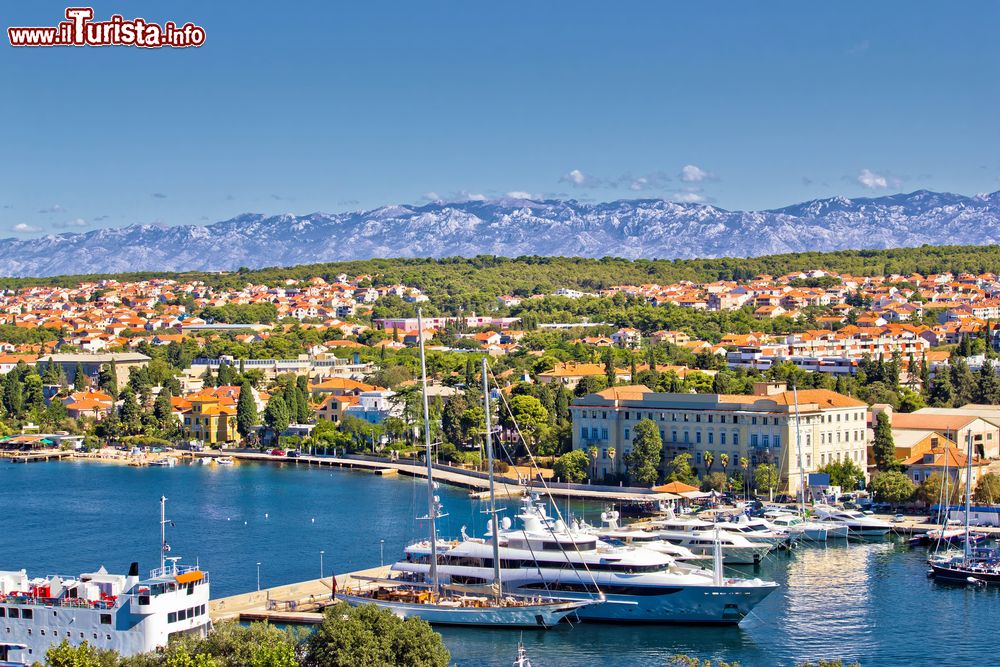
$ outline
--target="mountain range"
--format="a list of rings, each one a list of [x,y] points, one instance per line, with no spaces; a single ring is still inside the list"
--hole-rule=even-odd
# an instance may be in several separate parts
[[[23,239],[9,238],[0,243],[0,276],[22,276],[149,271],[225,270],[380,257],[420,257],[471,256],[483,254],[648,258],[742,257],[791,252],[866,249],[951,244],[974,245],[1000,243],[1000,192],[973,196],[923,191],[872,198],[823,198],[772,210],[732,211],[707,204],[681,203],[660,199],[619,200],[603,203],[556,200],[505,199],[386,206],[370,210],[332,214],[276,215],[245,214],[209,225],[137,225]]]

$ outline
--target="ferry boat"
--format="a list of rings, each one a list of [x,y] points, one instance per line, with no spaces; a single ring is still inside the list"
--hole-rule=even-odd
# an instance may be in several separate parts
[[[30,578],[26,570],[0,571],[0,665],[19,667],[41,663],[48,648],[65,640],[74,646],[86,642],[95,648],[113,650],[124,656],[153,651],[166,645],[171,636],[179,634],[206,635],[211,627],[208,613],[209,593],[209,574],[199,568],[178,565],[179,558],[163,558],[159,568],[152,570],[146,578],[140,578],[139,564],[133,561],[127,575],[110,574],[102,567],[95,572],[71,576],[54,575],[41,578]],[[165,554],[170,548],[162,541],[161,553]],[[161,527],[166,524],[161,508]]]
[[[504,590],[522,594],[546,593],[566,598],[591,599],[599,591],[603,599],[577,610],[575,615],[582,620],[609,622],[737,624],[761,601],[778,587],[776,583],[754,579],[729,578],[723,575],[721,541],[717,541],[712,570],[679,563],[667,555],[645,548],[612,546],[591,533],[550,518],[544,505],[532,496],[524,497],[519,519],[523,527],[514,529],[509,518],[504,518],[497,549]],[[473,588],[489,586],[492,580],[495,558],[490,546],[493,537],[473,538],[464,535],[462,540],[437,545],[437,572],[449,584]],[[419,579],[430,573],[431,545],[424,541],[406,547],[406,560],[395,563],[391,568]],[[718,531],[719,538],[727,536]]]

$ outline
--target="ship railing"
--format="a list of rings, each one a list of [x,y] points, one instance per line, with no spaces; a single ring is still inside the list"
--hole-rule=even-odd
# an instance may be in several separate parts
[[[110,599],[104,598],[96,600],[90,600],[83,598],[73,598],[63,597],[57,598],[45,597],[23,594],[10,593],[5,595],[0,595],[0,604],[8,604],[71,608],[110,610],[114,608],[119,598]]]
[[[173,565],[169,565],[162,568],[157,568],[150,570],[149,579],[166,578],[172,577],[189,572],[202,572],[203,577],[202,582],[208,582],[208,573],[200,570],[201,569],[197,566]]]

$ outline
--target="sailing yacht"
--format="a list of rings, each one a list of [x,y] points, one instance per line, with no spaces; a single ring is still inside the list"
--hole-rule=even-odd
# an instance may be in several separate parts
[[[371,604],[388,609],[400,617],[418,617],[433,624],[548,628],[557,624],[566,617],[600,599],[600,593],[595,590],[575,599],[556,598],[544,591],[529,591],[525,594],[504,593],[501,578],[493,461],[491,417],[485,357],[483,361],[483,374],[486,421],[486,447],[489,466],[490,509],[493,539],[491,576],[489,588],[478,594],[443,586],[441,582],[439,544],[435,521],[442,516],[438,500],[434,493],[433,467],[422,316],[418,309],[419,343],[422,377],[422,394],[427,475],[428,511],[429,538],[426,542],[426,576],[419,580],[409,577],[370,579],[371,586],[358,589],[346,589],[335,597],[353,605]]]
[[[973,450],[971,431],[967,437],[967,459],[964,532],[963,549],[960,555],[935,557],[930,560],[931,569],[929,574],[937,580],[955,583],[966,583],[978,585],[1000,585],[1000,551],[992,549],[973,548],[974,538],[970,528]]]
[[[550,517],[536,494],[523,497],[518,528],[512,528],[510,518],[504,518],[496,541],[504,589],[524,594],[544,593],[575,599],[589,599],[598,589],[605,598],[576,611],[581,620],[618,622],[703,623],[736,624],[778,586],[775,582],[724,577],[721,560],[726,538],[741,540],[717,530],[712,570],[678,562],[664,554],[642,547],[610,545],[592,532]],[[490,545],[494,534],[481,538],[464,537],[458,542],[438,546],[438,574],[452,584],[472,588],[489,586],[497,560]],[[417,578],[430,574],[432,549],[427,541],[407,546],[405,560],[395,563],[391,568]]]

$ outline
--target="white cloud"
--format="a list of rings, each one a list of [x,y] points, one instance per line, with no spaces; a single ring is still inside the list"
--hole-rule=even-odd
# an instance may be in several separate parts
[[[26,234],[31,233],[35,233],[43,231],[42,229],[36,226],[31,225],[24,223],[17,223],[11,230],[17,233],[22,233]]]
[[[479,193],[473,193],[462,191],[458,195],[457,199],[462,199],[470,201],[487,201],[488,198],[484,195]]]
[[[83,227],[90,225],[85,219],[80,218],[76,218],[70,220],[55,224],[54,226],[60,228]]]
[[[588,183],[589,178],[585,173],[578,169],[573,169],[564,176],[560,178],[560,182],[567,182],[577,186],[582,186]]]
[[[681,170],[680,179],[685,182],[700,182],[710,178],[711,174],[697,166],[689,164],[684,166]]]
[[[676,193],[670,198],[674,201],[682,203],[700,203],[705,201],[705,197],[697,192],[688,191]]]
[[[542,197],[528,192],[522,191],[512,191],[506,193],[506,197],[514,199],[538,199]]]
[[[863,168],[857,177],[857,182],[867,189],[885,189],[889,187],[890,181],[885,176],[877,174],[866,168]]]
[[[645,177],[640,177],[633,180],[629,185],[629,189],[633,191],[640,191],[646,188],[649,183],[649,179]]]

